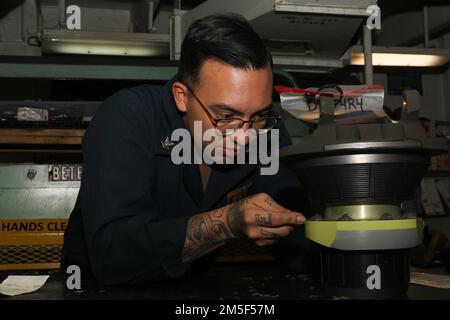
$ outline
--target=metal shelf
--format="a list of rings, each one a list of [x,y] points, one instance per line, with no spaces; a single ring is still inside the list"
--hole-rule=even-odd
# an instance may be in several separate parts
[[[9,145],[54,145],[77,146],[81,145],[82,139],[86,129],[0,129],[0,145],[5,145],[7,149]]]
[[[176,64],[168,60],[164,60],[127,58],[95,57],[83,57],[72,56],[68,57],[0,57],[0,78],[31,78],[54,79],[96,79],[119,80],[168,80],[176,74],[178,69]]]

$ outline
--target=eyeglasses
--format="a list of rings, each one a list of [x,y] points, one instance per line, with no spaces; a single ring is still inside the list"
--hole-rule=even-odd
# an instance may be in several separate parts
[[[249,123],[249,127],[257,130],[257,133],[260,134],[266,133],[275,127],[275,126],[281,118],[271,108],[270,112],[274,115],[272,116],[257,116],[256,118],[248,120],[244,120],[237,118],[232,117],[223,119],[216,119],[195,94],[192,88],[186,84],[183,83],[188,89],[199,104],[203,109],[214,126],[225,136],[231,135],[234,131],[242,128],[246,124],[244,123]]]

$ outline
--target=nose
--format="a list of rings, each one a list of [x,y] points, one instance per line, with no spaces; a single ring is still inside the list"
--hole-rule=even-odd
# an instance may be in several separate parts
[[[233,142],[234,142],[241,145],[245,145],[249,144],[250,140],[252,140],[254,135],[251,126],[249,122],[246,122],[241,128],[235,131],[235,132],[231,137]]]
[[[249,128],[250,130],[250,124],[249,122],[245,122],[241,129],[246,132]]]

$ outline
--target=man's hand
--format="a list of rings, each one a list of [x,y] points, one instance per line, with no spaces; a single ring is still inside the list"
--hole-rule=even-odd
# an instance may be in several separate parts
[[[259,246],[267,245],[273,243],[279,238],[288,236],[293,230],[293,226],[304,223],[304,216],[299,213],[291,211],[279,205],[268,195],[264,193],[260,193],[246,198],[240,201],[222,208],[193,216],[189,219],[187,233],[182,255],[182,259],[184,263],[189,263],[224,244],[226,240],[241,238],[250,238]]]
[[[303,224],[305,219],[302,214],[288,210],[275,202],[270,196],[264,193],[260,193],[249,197],[230,205],[227,211],[227,224],[232,234],[235,238],[247,237],[253,240],[256,244],[261,246],[273,243],[280,238],[288,236],[293,230],[293,225]]]

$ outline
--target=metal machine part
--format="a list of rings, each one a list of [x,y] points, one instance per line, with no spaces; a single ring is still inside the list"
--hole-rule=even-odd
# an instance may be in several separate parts
[[[326,220],[380,220],[399,219],[401,216],[401,208],[397,206],[393,205],[378,205],[346,205],[330,207],[326,207],[324,215]]]
[[[191,23],[197,19],[216,12],[235,12],[244,16],[266,43],[273,56],[274,64],[282,67],[286,70],[317,72],[322,73],[345,66],[348,62],[347,55],[347,50],[351,44],[354,36],[360,29],[361,24],[369,15],[367,8],[376,4],[377,0],[345,1],[338,2],[327,0],[314,1],[296,0],[249,0],[245,1],[235,0],[224,1],[218,0],[209,0],[188,11],[175,10],[171,20],[171,59],[179,59],[182,41]]]
[[[65,229],[67,225],[67,221],[75,203],[81,181],[82,167],[78,164],[48,164],[44,165],[30,164],[1,164],[0,170],[0,270],[39,269],[58,268]]]
[[[371,153],[366,149],[359,149],[355,148],[356,154],[331,154],[333,151],[325,151],[322,156],[306,159],[300,162],[291,164],[291,168],[296,172],[302,182],[308,185],[312,206],[321,212],[327,208],[345,205],[389,204],[398,206],[412,194],[420,183],[421,178],[429,166],[429,161],[426,155],[409,153],[397,149]]]
[[[395,298],[404,296],[407,290],[410,279],[408,250],[403,249],[375,251],[345,251],[333,249],[324,249],[321,257],[322,269],[322,282],[326,284],[326,290],[329,295],[341,297],[350,297],[354,299],[384,299]],[[369,289],[367,288],[368,280],[372,266],[377,266],[381,272],[381,278],[380,289]]]
[[[447,148],[445,139],[428,139],[418,120],[419,108],[419,94],[415,91],[404,91],[404,107],[401,120],[397,123],[370,123],[346,125],[339,125],[334,122],[334,98],[331,94],[320,95],[320,107],[321,115],[318,127],[312,135],[303,138],[298,144],[283,148],[280,152],[281,157],[297,175],[307,189],[314,218],[305,223],[305,233],[308,238],[320,245],[321,251],[322,281],[327,292],[334,295],[338,294],[355,298],[395,298],[406,294],[409,281],[409,264],[408,255],[409,249],[420,244],[422,240],[423,220],[405,215],[401,210],[401,203],[412,197],[430,164],[430,156],[445,152]],[[368,287],[368,270],[373,267],[381,271],[379,288]]]
[[[404,219],[400,220],[340,221],[310,221],[306,222],[306,236],[315,242],[326,247],[342,250],[372,250],[395,249],[403,249],[415,247],[421,243],[422,239],[423,222],[422,219]]]

